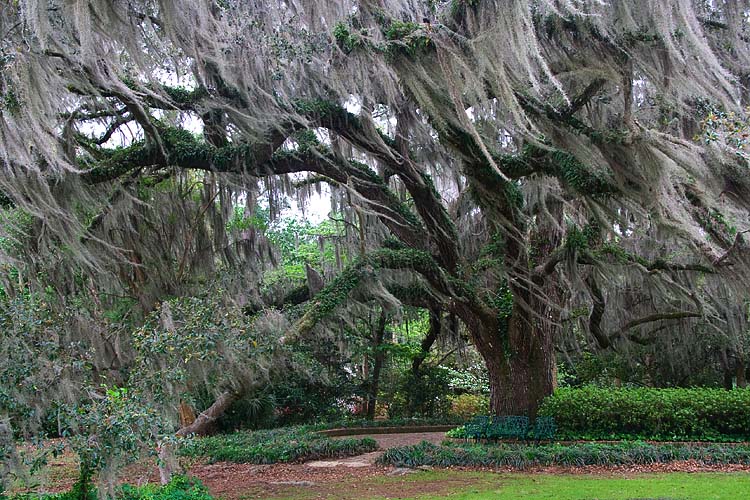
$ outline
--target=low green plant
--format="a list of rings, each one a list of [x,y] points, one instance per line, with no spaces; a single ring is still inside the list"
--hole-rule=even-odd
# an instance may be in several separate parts
[[[446,467],[460,466],[477,467],[510,467],[521,469],[536,466],[562,465],[569,466],[602,465],[624,465],[662,463],[687,460],[693,460],[706,464],[750,464],[750,446],[736,445],[655,444],[637,441],[618,443],[584,443],[569,445],[555,444],[535,446],[520,444],[483,445],[479,444],[447,442],[440,446],[425,441],[417,445],[392,448],[386,451],[378,461],[382,464],[404,467],[433,466]]]
[[[462,426],[457,427],[446,432],[446,437],[452,438],[463,439],[467,438],[466,428],[462,425]]]
[[[181,449],[180,454],[188,456],[205,456],[212,462],[225,461],[239,463],[265,464],[295,462],[325,458],[332,458],[352,456],[377,450],[377,443],[371,438],[353,439],[332,439],[312,430],[307,426],[294,427],[250,432],[244,431],[196,439]]]
[[[167,485],[148,484],[144,486],[121,485],[115,493],[116,498],[120,500],[212,500],[207,488],[197,479],[184,476],[174,476]],[[21,494],[9,497],[9,500],[78,500],[81,492],[74,486],[71,490],[60,493],[39,495],[33,494]],[[95,489],[91,489],[86,494],[86,499],[97,500],[97,493]]]
[[[554,417],[558,428],[557,438],[562,439],[590,439],[603,440],[636,439],[663,441],[711,441],[718,442],[745,441],[750,439],[750,389],[728,390],[698,388],[691,389],[617,388],[602,388],[590,386],[582,388],[569,388],[559,389],[544,401],[538,414]]]

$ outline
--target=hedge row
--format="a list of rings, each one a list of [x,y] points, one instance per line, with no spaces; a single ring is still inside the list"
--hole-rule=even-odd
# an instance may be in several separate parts
[[[667,441],[750,441],[750,389],[741,389],[729,391],[718,389],[655,389],[651,388],[609,389],[593,387],[571,389],[559,389],[543,403],[539,415],[554,416],[558,429],[557,439],[593,439],[598,440],[621,439],[641,439]]]
[[[637,441],[614,444],[604,443],[586,443],[567,445],[556,444],[537,446],[517,444],[484,445],[476,444],[445,444],[441,447],[425,441],[417,445],[388,449],[379,460],[380,464],[402,467],[435,466],[440,467],[460,466],[475,467],[509,467],[520,469],[536,466],[565,465],[570,466],[599,465],[624,465],[662,463],[686,460],[694,460],[706,464],[750,464],[750,446],[713,444],[705,445],[679,444],[653,444]]]
[[[295,462],[325,458],[335,458],[353,456],[377,450],[377,444],[372,438],[354,439],[331,439],[305,427],[291,427],[261,431],[245,431],[194,439],[180,450],[182,456],[198,456],[207,457],[211,462],[225,461],[239,463],[265,464]]]

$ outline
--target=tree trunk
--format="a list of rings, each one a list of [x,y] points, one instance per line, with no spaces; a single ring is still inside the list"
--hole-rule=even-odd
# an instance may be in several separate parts
[[[386,312],[382,311],[374,332],[373,333],[373,342],[372,342],[374,354],[373,355],[374,360],[372,373],[368,395],[368,399],[366,409],[366,418],[369,420],[374,420],[377,401],[377,396],[379,388],[379,380],[385,358],[385,352],[381,349],[385,335],[386,319]]]
[[[162,485],[168,484],[171,480],[174,474],[180,474],[183,472],[175,456],[172,444],[168,441],[162,441],[158,443],[157,451],[158,457],[157,463],[160,477],[160,481]]]
[[[8,418],[0,416],[0,498],[4,498],[4,493],[10,489],[13,475],[14,469],[20,465],[19,457],[17,453],[12,430]]]
[[[420,352],[413,358],[411,368],[412,374],[415,380],[419,378],[422,364],[428,356],[430,350],[440,333],[441,329],[441,313],[440,309],[432,308],[429,311],[429,329],[426,335],[422,340],[420,346]]]
[[[731,370],[725,369],[723,375],[723,381],[724,389],[727,390],[733,390],[734,386],[733,385],[733,373]]]
[[[746,365],[744,359],[739,358],[737,362],[736,375],[736,388],[747,388],[746,371]]]
[[[522,301],[516,299],[510,318],[498,321],[485,315],[481,321],[479,315],[475,317],[467,323],[473,341],[487,367],[490,389],[490,412],[495,415],[516,415],[534,418],[543,399],[554,391],[556,369],[552,330],[548,325],[541,329],[534,315]]]
[[[204,435],[209,432],[214,421],[226,412],[233,403],[238,400],[241,396],[240,392],[229,391],[221,394],[209,408],[199,414],[192,424],[181,428],[177,432],[177,436],[198,435]]]

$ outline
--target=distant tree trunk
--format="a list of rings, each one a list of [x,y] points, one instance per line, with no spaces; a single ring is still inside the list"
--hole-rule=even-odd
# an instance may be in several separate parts
[[[723,373],[723,381],[724,389],[727,390],[733,390],[734,386],[733,381],[733,373],[731,370],[727,370],[725,369]]]
[[[180,428],[186,427],[192,424],[196,419],[195,412],[192,407],[185,402],[181,400],[180,403],[179,408]]]
[[[439,336],[441,329],[441,324],[440,309],[430,309],[429,314],[429,330],[421,342],[420,347],[420,352],[413,358],[411,370],[415,379],[419,378],[421,365],[427,357],[432,346]]]
[[[181,468],[175,456],[171,443],[163,441],[158,444],[158,466],[161,484],[163,485],[169,483],[176,472],[178,474],[182,472]]]
[[[195,419],[192,424],[183,427],[177,431],[177,436],[199,435],[197,436],[206,435],[211,429],[211,425],[228,410],[230,406],[242,396],[241,392],[233,391],[228,391],[221,394],[210,407],[199,414]]]
[[[12,430],[8,419],[0,415],[0,498],[4,498],[4,494],[10,489],[13,471],[13,467],[19,465],[19,458],[17,453]]]
[[[440,334],[441,328],[441,310],[436,308],[431,308],[429,314],[429,330],[421,342],[419,353],[412,359],[411,374],[411,380],[408,382],[414,387],[419,387],[420,381],[422,377],[422,367],[424,362],[429,354],[430,350]],[[406,392],[406,407],[407,415],[411,416],[418,412],[419,400],[414,397],[415,393],[412,389]]]
[[[720,355],[720,364],[723,374],[723,385],[725,390],[732,390],[734,387],[733,380],[735,372],[731,367],[729,362],[729,358],[728,354],[726,350],[721,350]]]
[[[373,420],[375,416],[380,377],[385,358],[385,353],[382,348],[386,329],[386,322],[387,316],[384,310],[383,310],[373,333],[372,343],[373,351],[373,369],[369,386],[368,397],[366,408],[366,419]]]
[[[746,364],[744,358],[739,357],[737,362],[736,375],[736,388],[747,388],[746,369]]]

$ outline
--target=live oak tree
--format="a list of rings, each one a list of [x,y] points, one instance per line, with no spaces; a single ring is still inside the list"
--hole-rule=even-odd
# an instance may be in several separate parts
[[[231,240],[225,224],[235,206],[266,196],[272,207],[283,192],[307,198],[311,186],[326,183],[356,232],[354,260],[308,301],[284,341],[316,335],[354,304],[400,302],[458,318],[487,365],[494,414],[532,414],[555,385],[554,342],[563,325],[574,322],[604,349],[667,325],[688,330],[695,319],[721,316],[695,282],[710,274],[736,290],[746,275],[744,232],[750,195],[743,135],[721,129],[706,137],[707,117],[734,112],[740,120],[749,66],[746,1],[637,0],[624,2],[562,0],[340,1],[279,2],[154,0],[41,2],[26,0],[0,6],[0,100],[1,188],[6,206],[31,216],[36,254],[60,248],[97,287],[119,286],[138,298],[142,310],[150,311],[156,298],[176,292],[187,276],[212,272],[219,262],[238,272],[262,269],[269,259],[260,233]],[[635,282],[650,299],[628,308],[618,287]],[[239,395],[223,392],[212,410],[221,410]]]

